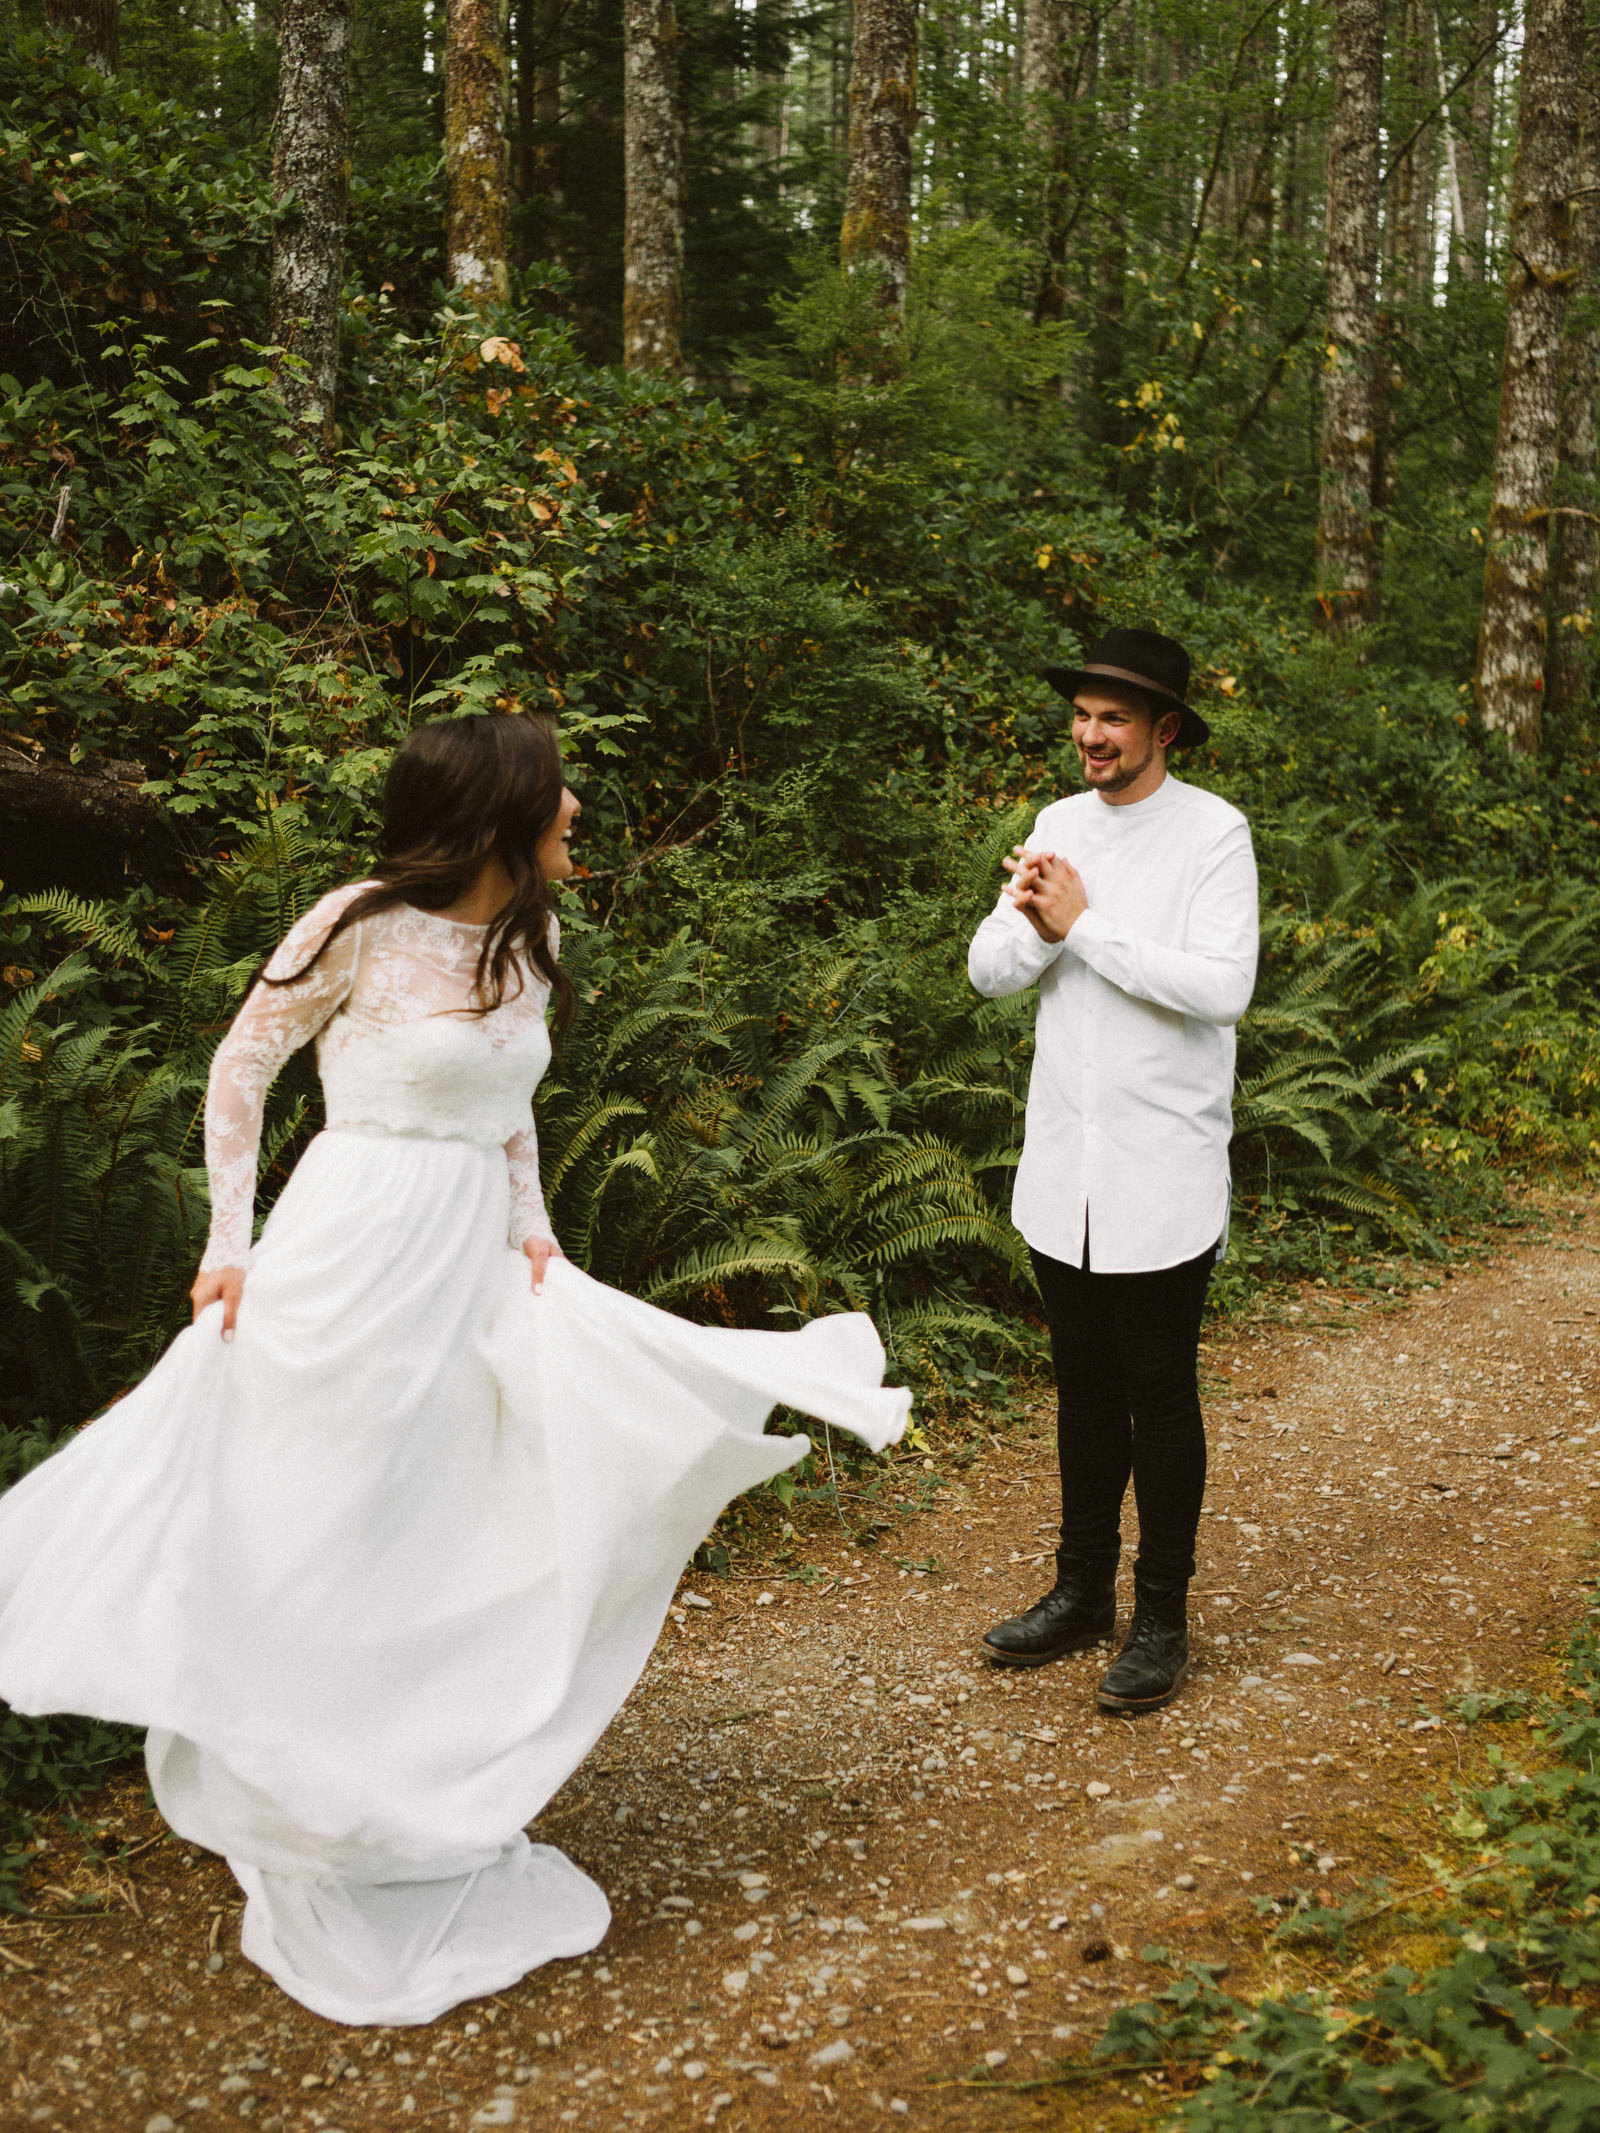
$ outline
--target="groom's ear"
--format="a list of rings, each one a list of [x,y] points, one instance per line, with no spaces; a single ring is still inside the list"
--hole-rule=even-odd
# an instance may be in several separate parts
[[[1165,711],[1160,714],[1156,722],[1154,737],[1158,745],[1168,749],[1175,743],[1182,723],[1182,714],[1176,711]]]

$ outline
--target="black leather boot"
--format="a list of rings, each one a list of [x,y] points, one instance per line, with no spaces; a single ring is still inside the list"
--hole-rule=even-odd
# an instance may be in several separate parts
[[[1098,1699],[1101,1708],[1131,1715],[1158,1709],[1171,1702],[1192,1671],[1186,1615],[1187,1584],[1156,1585],[1135,1575],[1135,1611],[1121,1652],[1099,1684]]]
[[[1020,1667],[1039,1666],[1102,1641],[1114,1634],[1116,1619],[1116,1558],[1093,1561],[1058,1558],[1058,1576],[1055,1586],[1024,1613],[995,1625],[982,1639],[982,1650],[995,1663]]]

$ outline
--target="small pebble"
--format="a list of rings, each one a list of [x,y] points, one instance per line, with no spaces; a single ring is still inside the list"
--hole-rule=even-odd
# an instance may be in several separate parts
[[[1008,2058],[1007,2052],[1001,2049],[992,2049],[984,2054],[984,2064],[991,2069],[997,2069],[1005,2064]]]
[[[847,2063],[855,2057],[854,2050],[847,2039],[840,2038],[810,2055],[809,2064],[818,2069],[839,2066]]]
[[[1026,1969],[1018,1964],[1013,1963],[1006,1965],[1005,1974],[1007,1980],[1013,1987],[1020,1988],[1027,1986],[1029,1982],[1029,1975]]]

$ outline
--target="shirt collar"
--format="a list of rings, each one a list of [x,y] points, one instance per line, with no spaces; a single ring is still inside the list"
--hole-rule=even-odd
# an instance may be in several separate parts
[[[1177,802],[1180,789],[1180,781],[1169,771],[1157,790],[1142,800],[1118,806],[1096,795],[1099,815],[1103,818],[1116,818],[1128,824],[1147,820],[1166,811]]]

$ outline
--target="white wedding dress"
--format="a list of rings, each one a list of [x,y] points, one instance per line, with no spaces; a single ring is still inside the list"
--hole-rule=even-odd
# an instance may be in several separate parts
[[[865,1316],[832,1315],[791,1334],[697,1327],[599,1284],[558,1258],[535,1296],[522,1239],[548,1234],[529,1099],[550,1058],[542,979],[485,1016],[468,1008],[482,931],[402,905],[348,928],[302,983],[254,990],[215,1057],[206,1111],[214,1223],[205,1265],[249,1265],[235,1341],[222,1342],[220,1305],[182,1333],[141,1384],[0,1500],[0,1695],[23,1713],[74,1711],[148,1727],[147,1766],[160,1810],[180,1836],[226,1856],[246,1894],[242,1951],[306,2006],[341,2023],[416,2023],[600,1942],[610,1918],[602,1891],[557,1851],[522,1834],[602,1733],[644,1668],[684,1564],[729,1499],[805,1456],[808,1439],[762,1434],[779,1401],[884,1446],[904,1429],[909,1395],[882,1387],[883,1349]],[[263,1097],[283,1059],[315,1036],[328,1114],[250,1249]],[[277,951],[274,975],[301,968],[357,884],[320,902]]]

